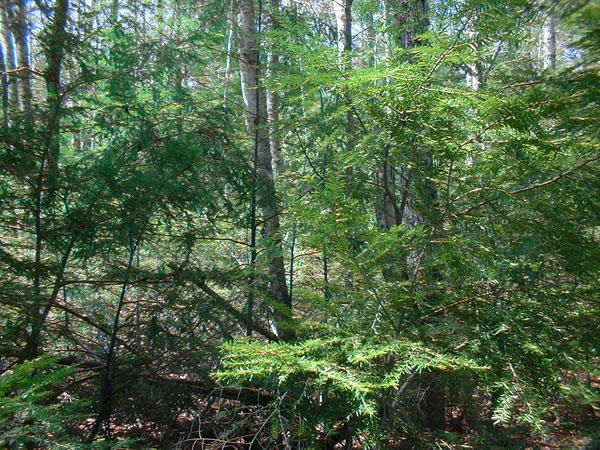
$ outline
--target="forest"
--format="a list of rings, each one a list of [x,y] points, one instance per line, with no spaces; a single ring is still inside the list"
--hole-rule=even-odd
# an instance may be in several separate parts
[[[0,448],[10,449],[449,450],[600,449],[600,0],[0,0]]]

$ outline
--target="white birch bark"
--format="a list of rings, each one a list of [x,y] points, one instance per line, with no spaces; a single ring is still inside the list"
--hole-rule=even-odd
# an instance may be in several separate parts
[[[267,95],[267,108],[269,127],[269,142],[272,160],[272,165],[274,174],[280,173],[282,169],[281,152],[281,143],[278,130],[280,98],[276,90],[272,88]],[[277,30],[279,27],[279,16],[281,7],[280,0],[270,0],[269,4],[270,8],[269,17],[269,23],[271,30]],[[267,75],[272,79],[275,75],[276,68],[280,60],[280,56],[275,48],[271,48],[268,57]]]
[[[19,100],[17,80],[14,45],[11,31],[10,12],[8,0],[0,0],[0,21],[1,31],[0,36],[1,42],[4,52],[5,67],[7,72],[8,96],[10,105],[16,108],[18,105]]]
[[[467,86],[474,90],[478,90],[480,86],[481,82],[481,77],[479,65],[475,62],[471,62],[467,65],[466,76],[466,82]],[[474,52],[477,50],[475,42],[476,32],[471,28],[473,27],[468,27],[465,33],[469,40],[469,46]]]
[[[554,14],[550,13],[547,14],[542,30],[541,42],[543,70],[555,70],[556,66],[556,20]]]
[[[341,70],[344,71],[351,69],[352,65],[352,59],[351,55],[352,47],[352,16],[351,11],[353,0],[332,0],[334,13],[336,20],[337,37],[338,61]],[[351,110],[348,110],[346,117],[346,131],[347,135],[346,152],[352,152],[355,144],[354,137],[354,117]],[[353,174],[353,168],[349,166],[346,170],[347,185],[349,189],[352,182]]]
[[[234,3],[232,0],[232,5],[229,17],[228,18],[228,25],[226,51],[226,64],[224,77],[225,77],[224,86],[223,101],[223,105],[225,109],[228,105],[228,101],[229,87],[231,76],[232,57],[233,47],[234,25]]]

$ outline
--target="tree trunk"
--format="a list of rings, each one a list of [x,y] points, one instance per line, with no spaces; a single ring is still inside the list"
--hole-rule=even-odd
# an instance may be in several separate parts
[[[31,70],[29,60],[28,27],[28,21],[27,8],[24,0],[17,0],[13,20],[13,35],[15,42],[16,58],[20,105],[22,111],[29,117],[32,111],[32,98],[31,75]]]
[[[426,30],[428,26],[427,6],[425,0],[398,0],[387,7],[396,31],[393,34],[392,39],[399,48],[406,49],[419,45],[418,35]],[[419,189],[425,194],[425,202],[429,203],[427,197],[437,198],[435,190],[425,178],[416,179],[411,169],[407,167],[401,167],[399,171],[399,184],[401,195],[401,200],[398,210],[400,217],[395,218],[398,224],[401,220],[410,228],[424,223],[423,212],[430,213],[431,205],[426,205],[422,208],[418,208],[415,201],[414,190]],[[418,149],[414,149],[416,162],[420,167],[422,173],[426,173],[433,163],[431,155],[424,154]]]
[[[279,95],[273,88],[268,92],[267,101],[267,107],[269,126],[269,142],[272,160],[272,166],[275,174],[280,173],[282,169],[281,152],[281,147],[280,138],[278,134],[278,128],[280,99]],[[270,0],[269,22],[271,30],[276,30],[280,27],[279,16],[281,7],[280,0]],[[276,48],[272,48],[268,56],[268,77],[272,79],[275,75],[276,68],[280,61],[280,57]]]
[[[378,200],[376,207],[376,217],[377,223],[380,229],[387,232],[394,226],[401,222],[401,212],[397,203],[396,190],[396,176],[394,170],[389,161],[389,148],[385,155],[385,160],[381,171],[377,176],[378,185],[382,192]]]
[[[228,97],[231,74],[233,45],[235,12],[235,4],[232,0],[231,5],[231,10],[229,14],[228,21],[228,27],[226,47],[226,64],[224,78],[224,82],[223,105],[226,109],[228,105]]]
[[[541,44],[543,64],[543,70],[555,70],[556,66],[556,47],[555,24],[555,17],[550,11],[546,16],[542,31]]]
[[[123,284],[121,290],[117,305],[117,309],[113,319],[113,323],[108,350],[106,357],[106,363],[102,371],[98,415],[90,436],[90,441],[92,441],[100,430],[102,425],[106,424],[106,434],[110,437],[110,417],[112,413],[113,406],[112,402],[113,398],[113,374],[114,356],[117,349],[119,328],[121,314],[124,304],[125,298],[129,284],[129,273],[133,266],[134,255],[137,253],[143,232],[143,230],[139,233],[134,241],[133,237],[130,233],[130,245],[127,269],[127,275]]]
[[[352,69],[352,59],[351,55],[352,47],[352,20],[351,9],[353,0],[333,0],[333,7],[336,20],[337,34],[338,60],[341,71],[346,71]],[[348,110],[346,118],[346,129],[348,136],[348,141],[346,145],[346,151],[351,152],[354,146],[354,117],[351,110]],[[347,168],[347,175],[348,181],[351,181],[352,173],[352,168]]]
[[[47,129],[48,186],[52,192],[56,187],[58,175],[58,161],[60,149],[61,94],[61,67],[64,54],[64,45],[66,38],[65,33],[68,5],[68,0],[57,0],[55,6],[53,20],[50,31],[46,34],[47,44],[46,54],[47,62],[47,67],[45,73],[47,96],[48,118]]]
[[[376,205],[376,217],[379,227],[384,231],[389,231],[392,226],[404,223],[407,227],[415,227],[424,223],[422,209],[416,206],[415,189],[430,191],[430,195],[436,197],[435,190],[425,186],[429,182],[424,178],[420,180],[415,179],[413,171],[406,165],[395,168],[391,160],[389,147],[386,152],[381,170],[378,175],[378,185],[382,189]],[[393,31],[387,39],[388,43],[388,57],[391,56],[391,47],[395,46],[402,49],[408,49],[420,44],[417,37],[421,33],[426,30],[428,23],[426,2],[422,0],[384,0],[386,20]],[[409,278],[409,269],[414,266],[420,252],[416,250],[408,253],[404,261],[400,261],[396,258],[391,258],[384,269],[384,278],[391,280]],[[421,172],[429,170],[433,159],[427,155],[420,155],[420,149],[413,149]]]
[[[42,312],[41,273],[42,252],[44,244],[44,233],[42,220],[43,212],[53,202],[53,192],[56,187],[58,172],[58,160],[60,149],[60,134],[61,100],[59,96],[61,67],[64,50],[66,21],[68,9],[68,0],[57,0],[51,24],[44,32],[47,48],[46,52],[47,66],[45,73],[47,93],[47,105],[48,113],[47,118],[45,143],[39,169],[35,188],[33,193],[35,208],[34,214],[35,226],[35,263],[33,285],[34,302],[31,333],[28,338],[26,353],[27,357],[36,357],[41,343],[41,335],[45,320],[49,312],[46,306]],[[55,299],[54,293],[48,305],[52,306]],[[67,259],[71,249],[65,253]],[[44,197],[45,189],[49,195]],[[62,268],[67,265],[66,259]],[[62,277],[62,272],[58,277]]]
[[[414,196],[410,194],[412,177],[412,171],[406,167],[400,167],[396,175],[396,170],[390,162],[389,149],[387,149],[383,165],[378,177],[379,184],[382,189],[382,193],[378,202],[377,215],[377,222],[382,230],[389,231],[392,226],[404,223],[409,226],[416,226],[423,222],[422,216],[415,207]],[[416,36],[426,30],[428,23],[426,2],[422,0],[384,0],[386,19],[390,24],[393,31],[390,34],[388,47],[395,46],[402,49],[407,49],[419,44]],[[400,195],[396,196],[396,180],[399,188]],[[387,54],[391,55],[390,47]],[[405,272],[403,269],[398,272]]]
[[[333,0],[333,8],[336,20],[337,37],[338,59],[339,70],[342,72],[342,76],[347,77],[344,73],[352,68],[352,16],[351,11],[353,0]],[[354,151],[355,143],[355,120],[352,109],[350,104],[346,114],[346,121],[345,125],[346,135],[345,151],[348,155]],[[351,197],[353,189],[353,166],[348,166],[345,171],[346,179],[346,194]],[[346,289],[352,289],[354,282],[352,271],[344,271],[343,274]],[[351,243],[353,239],[352,233],[348,232],[345,238]],[[351,103],[349,99],[345,99],[346,103]],[[343,97],[345,92],[341,92]]]
[[[401,201],[397,210],[400,217],[395,217],[398,222],[402,221],[407,227],[414,227],[424,225],[430,229],[430,238],[434,231],[439,228],[439,215],[437,211],[437,188],[428,176],[433,168],[433,156],[427,152],[415,147],[410,141],[405,144],[413,147],[414,163],[419,170],[413,170],[407,166],[401,167],[399,171],[399,184],[401,195]],[[426,30],[429,24],[426,0],[396,0],[396,2],[387,6],[396,31],[392,37],[396,45],[404,50],[421,44],[417,36]],[[444,424],[444,408],[445,402],[444,391],[436,374],[430,374],[422,378],[422,384],[425,388],[425,424],[432,428],[441,428]],[[412,278],[411,284],[414,289],[420,266],[424,257],[430,253],[430,245],[425,242],[425,248],[416,248],[407,255],[404,268],[400,272],[403,278]]]
[[[392,34],[392,38],[398,47],[403,49],[407,49],[420,44],[417,36],[428,28],[429,22],[427,12],[427,5],[425,0],[392,0],[388,6],[388,9],[394,26]]]
[[[480,86],[481,82],[481,73],[479,65],[476,62],[472,62],[467,65],[466,76],[466,82],[467,86],[474,90],[478,90]],[[469,26],[465,33],[469,39],[469,46],[473,51],[477,51],[476,36],[476,32]]]
[[[287,288],[283,254],[279,237],[279,207],[275,189],[266,110],[266,100],[265,89],[259,85],[260,65],[257,32],[257,19],[253,0],[240,0],[240,71],[243,99],[244,97],[246,127],[251,137],[254,141],[255,151],[256,177],[256,205],[261,210],[263,219],[263,233],[268,242],[269,248],[266,254],[269,276],[271,296],[275,302],[274,314],[281,339],[287,339],[292,337],[293,333],[289,328],[289,322],[291,318],[291,304]]]
[[[333,7],[336,20],[337,34],[338,60],[341,70],[346,71],[352,69],[352,59],[351,55],[352,47],[352,20],[351,9],[353,0],[333,0]],[[354,141],[353,135],[354,133],[354,118],[351,110],[348,110],[346,120],[347,120],[346,129],[349,138],[345,149],[349,152],[353,151]],[[348,168],[347,175],[349,182],[352,176],[352,168]]]
[[[38,356],[41,344],[42,331],[45,322],[51,310],[55,304],[61,289],[61,284],[64,278],[64,275],[68,261],[76,240],[72,238],[62,256],[58,272],[55,277],[53,290],[44,306],[41,303],[41,295],[38,277],[35,293],[35,308],[32,315],[31,332],[27,340],[24,352],[25,358],[30,359],[34,358]]]
[[[0,24],[2,29],[0,35],[1,42],[4,52],[5,65],[7,73],[8,91],[9,104],[14,108],[18,107],[19,98],[15,62],[15,53],[11,30],[11,24],[10,19],[11,13],[8,0],[0,0],[1,9]]]
[[[344,68],[350,68],[350,64],[348,52],[352,51],[352,22],[351,9],[353,1],[351,0],[333,0],[333,7],[336,20],[337,34],[337,42],[338,52]]]
[[[377,186],[381,189],[381,193],[375,206],[376,216],[376,221],[380,229],[387,232],[394,226],[400,224],[401,220],[401,212],[397,203],[396,186],[396,175],[394,169],[390,163],[389,146],[386,146],[383,162],[381,169],[376,175],[376,180]],[[372,51],[372,57],[370,58],[369,65],[375,68],[377,59],[377,39],[374,16],[371,15],[368,26],[369,33],[368,38]],[[388,59],[391,54],[389,46],[386,49],[386,55]],[[387,9],[385,1],[384,4],[384,14],[387,19]]]
[[[5,55],[4,48],[0,42],[0,64],[1,78],[2,100],[3,125],[5,128],[8,124],[8,108],[9,94],[7,73],[5,64],[4,53]]]

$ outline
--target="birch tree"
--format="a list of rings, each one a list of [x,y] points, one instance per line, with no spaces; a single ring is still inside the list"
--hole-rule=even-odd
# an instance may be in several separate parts
[[[540,45],[542,54],[542,66],[544,70],[554,70],[556,67],[556,21],[555,16],[552,12],[548,12],[545,17],[544,23],[542,28],[541,41]]]
[[[10,15],[11,17],[11,12],[8,0],[3,0],[0,4],[0,21],[1,31],[0,36],[3,52],[8,89],[8,96],[10,105],[14,108],[17,108],[19,99],[15,61],[15,57],[14,42],[12,37]]]
[[[276,87],[272,87],[267,94],[267,110],[269,126],[269,140],[272,162],[272,168],[275,175],[281,171],[283,162],[281,159],[281,140],[279,134],[279,119],[280,97]],[[280,23],[281,5],[280,0],[269,0],[269,23],[271,31],[277,31],[280,27]],[[275,78],[277,67],[280,61],[280,56],[277,49],[277,44],[271,46],[268,56],[267,76],[272,79]]]

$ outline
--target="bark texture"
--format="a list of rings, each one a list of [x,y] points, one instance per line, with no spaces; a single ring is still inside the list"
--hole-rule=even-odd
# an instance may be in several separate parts
[[[47,36],[47,48],[46,52],[47,66],[45,73],[47,96],[46,100],[49,113],[47,126],[48,146],[48,162],[49,168],[48,181],[49,187],[52,191],[57,183],[58,171],[58,159],[60,151],[60,142],[59,142],[61,114],[61,68],[64,55],[65,30],[68,6],[68,0],[57,0],[51,27],[48,31]]]
[[[556,67],[556,21],[555,17],[552,13],[548,13],[543,26],[541,43],[542,48],[543,68],[545,70],[554,70]]]
[[[333,0],[333,8],[336,21],[337,36],[338,58],[339,67],[342,72],[352,69],[352,58],[351,54],[352,48],[352,16],[351,12],[353,0]],[[346,131],[348,138],[346,145],[346,151],[351,153],[354,149],[355,143],[354,135],[355,131],[355,120],[351,108],[349,108],[346,114]],[[351,166],[346,169],[346,179],[349,192],[351,189],[353,174],[353,169]],[[350,99],[346,99],[346,103],[350,103]]]
[[[42,302],[41,280],[42,282],[41,266],[44,243],[43,217],[46,211],[51,212],[58,175],[58,161],[60,150],[60,135],[61,101],[60,94],[61,82],[60,78],[62,61],[64,56],[65,30],[68,11],[68,0],[57,0],[51,20],[43,35],[46,47],[47,66],[45,72],[47,95],[46,99],[47,113],[47,119],[45,133],[46,139],[43,146],[39,171],[35,188],[33,192],[35,207],[35,267],[33,284],[34,300],[31,330],[27,340],[25,355],[30,358],[37,356],[40,348],[42,330],[47,317],[58,295],[58,291],[56,287],[61,281],[74,242],[70,243],[64,254],[64,259],[61,263],[61,268],[55,280],[55,288],[47,301]]]
[[[17,70],[17,77],[19,88],[20,107],[27,115],[31,115],[32,103],[31,70],[29,61],[28,26],[28,18],[26,5],[24,0],[17,0],[13,16],[13,34],[15,43]],[[57,10],[61,8],[58,5]]]
[[[403,267],[391,271],[394,277],[411,281],[411,292],[414,288],[422,262],[431,250],[429,242],[435,230],[439,228],[439,215],[437,209],[438,190],[430,177],[434,164],[433,157],[426,148],[420,148],[412,142],[405,143],[412,160],[410,164],[403,164],[398,171],[399,177],[398,184],[401,200],[396,208],[392,207],[394,197],[387,190],[393,191],[394,185],[389,185],[387,173],[395,171],[388,169],[389,156],[383,168],[384,182],[384,197],[383,208],[386,220],[382,225],[398,224],[402,223],[409,227],[425,226],[430,229],[429,238],[422,248],[414,248],[399,265]],[[397,0],[386,5],[390,15],[389,20],[394,24],[393,42],[398,48],[407,49],[423,44],[417,36],[427,30],[429,24],[426,0]],[[419,383],[425,394],[423,400],[424,424],[430,428],[435,429],[444,427],[445,398],[444,387],[438,375],[433,373],[420,378]],[[390,408],[388,404],[382,406],[384,411]],[[389,279],[391,275],[384,272],[384,276]],[[408,62],[412,59],[407,55]]]
[[[466,76],[466,82],[467,86],[474,90],[478,90],[481,84],[481,71],[479,66],[476,62],[472,62],[467,65]],[[465,32],[469,40],[469,46],[473,51],[477,51],[476,40],[476,34],[472,27],[468,27]]]
[[[346,52],[350,52],[352,49],[352,18],[351,11],[353,0],[333,0],[333,7],[336,20],[337,34],[337,45],[339,54],[342,55]]]
[[[15,59],[15,53],[13,39],[11,29],[11,20],[10,18],[12,14],[8,0],[0,0],[0,23],[2,30],[1,29],[0,37],[4,55],[5,66],[7,73],[8,97],[10,105],[14,108],[18,107],[19,98]]]
[[[283,255],[279,234],[279,206],[275,188],[266,109],[266,93],[264,87],[259,85],[260,65],[259,59],[257,30],[257,17],[253,0],[240,0],[240,58],[239,62],[243,99],[244,97],[246,127],[256,147],[257,187],[257,205],[262,214],[263,228],[263,234],[269,243],[269,247],[265,257],[268,266],[270,293],[275,303],[274,308],[274,316],[282,339],[291,338],[293,334],[289,327],[289,323],[291,316],[291,303],[287,287]]]
[[[275,88],[271,88],[267,95],[267,107],[269,126],[269,142],[272,160],[272,166],[275,175],[281,172],[282,168],[281,151],[281,145],[278,128],[279,116],[280,98]],[[280,26],[279,16],[281,8],[280,0],[269,0],[269,23],[271,30],[277,30]],[[268,75],[272,80],[275,75],[276,69],[280,61],[280,56],[275,47],[271,49],[268,56]]]
[[[388,11],[390,12],[393,26],[392,39],[399,48],[406,49],[420,44],[417,36],[428,28],[429,24],[427,13],[427,4],[425,0],[389,0]]]
[[[390,150],[386,150],[383,166],[378,176],[378,183],[382,191],[377,206],[377,222],[382,230],[389,231],[393,225],[405,224],[409,227],[414,227],[424,223],[424,216],[430,216],[433,211],[437,197],[435,189],[428,180],[427,176],[433,164],[433,157],[421,149],[415,147],[410,141],[405,144],[414,157],[415,161],[415,169],[405,163],[396,169],[391,161]],[[421,44],[417,36],[427,30],[428,25],[427,6],[425,0],[391,0],[386,2],[386,11],[387,19],[393,30],[389,39],[390,45],[405,50]],[[404,278],[408,277],[407,269],[415,264],[419,252],[411,252],[407,258],[406,264],[400,263],[401,267],[396,270]],[[417,196],[421,201],[417,206]],[[415,170],[419,175],[415,177]]]
[[[5,128],[8,124],[8,97],[9,99],[8,80],[6,70],[4,55],[4,48],[0,42],[0,66],[1,78],[2,100],[3,124]]]

